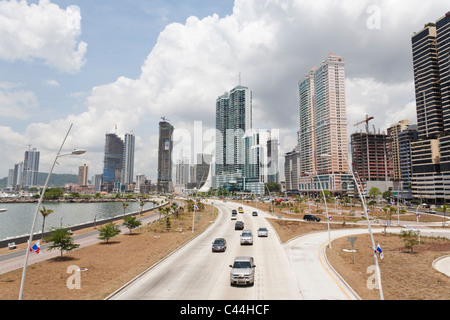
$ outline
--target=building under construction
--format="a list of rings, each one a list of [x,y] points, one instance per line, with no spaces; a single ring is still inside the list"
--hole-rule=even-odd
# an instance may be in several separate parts
[[[366,120],[361,122],[356,125],[366,122],[366,132],[359,132],[351,134],[351,141],[352,155],[353,169],[362,183],[366,182],[385,181],[393,181],[393,175],[392,148],[391,137],[384,133],[376,133],[374,127],[374,132],[370,132],[368,128],[368,122],[371,118],[366,117]]]

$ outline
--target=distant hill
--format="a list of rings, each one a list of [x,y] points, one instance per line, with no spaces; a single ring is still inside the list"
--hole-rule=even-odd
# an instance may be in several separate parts
[[[78,175],[70,174],[52,174],[49,181],[49,187],[62,187],[67,183],[78,183]],[[48,175],[48,173],[38,173],[38,185],[42,186],[44,185]],[[0,188],[2,188],[6,187],[7,181],[7,177],[0,179]]]

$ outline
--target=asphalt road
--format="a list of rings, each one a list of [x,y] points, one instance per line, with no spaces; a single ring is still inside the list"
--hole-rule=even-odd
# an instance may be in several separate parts
[[[254,245],[240,245],[240,237],[241,231],[234,229],[235,220],[231,220],[231,210],[239,207],[236,203],[216,201],[216,206],[219,210],[219,215],[216,221],[203,233],[130,283],[108,298],[130,300],[148,299],[179,300],[185,299],[196,300],[286,300],[303,299],[289,261],[281,244],[276,234],[262,212],[257,216],[252,216],[252,208],[244,206],[244,214],[238,214],[238,219],[244,222],[246,230],[252,230],[254,237]],[[243,255],[253,256],[256,264],[254,285],[244,287],[230,286],[229,276],[234,257]],[[227,249],[224,253],[212,252],[211,245],[214,239],[223,236],[227,241]],[[266,238],[257,237],[258,227],[267,227],[270,235]]]

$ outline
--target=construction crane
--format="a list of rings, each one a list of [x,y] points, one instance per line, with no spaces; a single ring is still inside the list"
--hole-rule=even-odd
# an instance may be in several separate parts
[[[164,116],[160,118],[164,121],[171,121]]]
[[[374,119],[374,117],[369,117],[367,114],[366,116],[366,120],[361,121],[355,124],[354,126],[357,126],[363,123],[366,123],[366,132],[369,133],[369,129],[368,124],[369,126],[369,121]]]

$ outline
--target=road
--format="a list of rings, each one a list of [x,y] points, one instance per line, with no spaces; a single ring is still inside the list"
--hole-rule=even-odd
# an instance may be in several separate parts
[[[252,230],[254,237],[254,245],[240,246],[240,237],[241,231],[234,229],[235,221],[231,219],[231,209],[237,209],[237,203],[216,201],[216,207],[220,211],[216,221],[206,231],[143,274],[137,279],[108,298],[111,299],[135,300],[146,299],[179,300],[185,299],[196,300],[292,300],[303,299],[290,264],[282,245],[273,229],[262,212],[257,216],[252,216],[253,208],[244,206],[244,214],[238,214],[238,220],[242,220],[245,225],[245,229]],[[254,285],[245,287],[230,286],[229,276],[234,257],[242,255],[253,256],[256,264]],[[227,241],[227,249],[224,253],[212,252],[211,247],[213,240],[219,237],[224,237]],[[269,235],[266,239],[257,237],[258,227],[266,227],[269,231]]]

